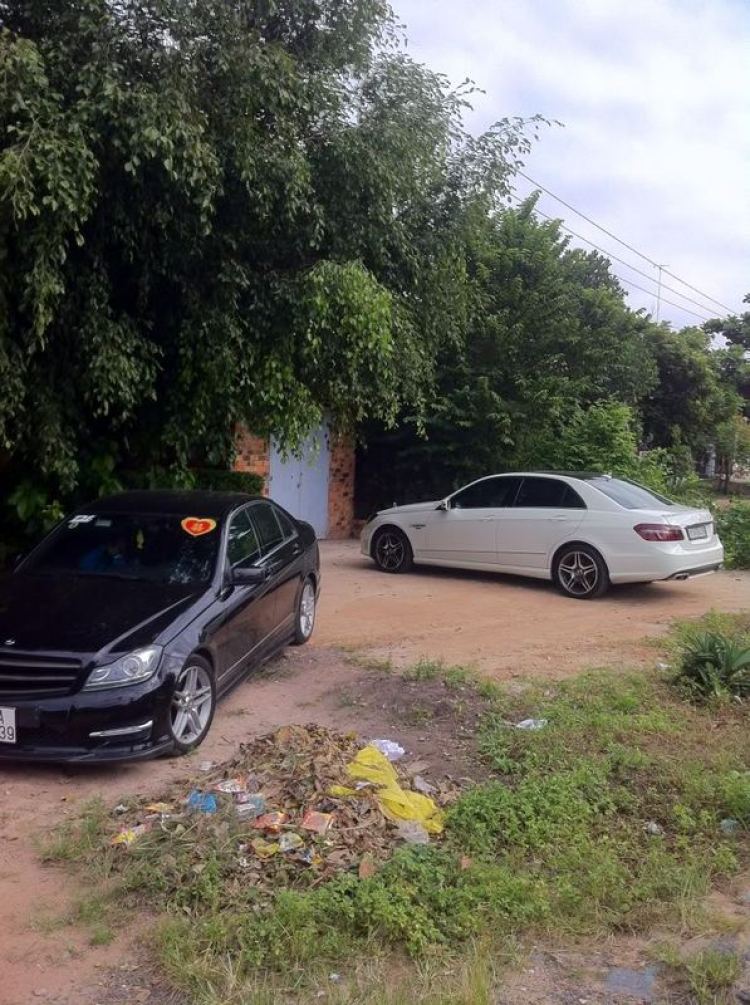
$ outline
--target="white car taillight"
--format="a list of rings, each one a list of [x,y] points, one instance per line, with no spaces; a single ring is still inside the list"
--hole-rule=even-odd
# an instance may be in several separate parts
[[[639,524],[634,527],[635,532],[642,538],[647,541],[666,542],[684,540],[684,535],[681,528],[665,524]]]

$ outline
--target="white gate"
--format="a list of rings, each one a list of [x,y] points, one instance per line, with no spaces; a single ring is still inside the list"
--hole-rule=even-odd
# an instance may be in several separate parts
[[[301,448],[300,456],[290,456],[283,458],[276,443],[272,439],[271,446],[269,489],[269,496],[296,517],[311,524],[319,538],[327,537],[328,530],[328,498],[330,457],[327,429],[323,426],[310,435]]]

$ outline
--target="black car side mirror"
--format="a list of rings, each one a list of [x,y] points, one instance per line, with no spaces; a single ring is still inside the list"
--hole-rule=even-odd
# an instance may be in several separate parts
[[[250,566],[246,567],[241,567],[230,570],[230,580],[233,585],[256,585],[265,582],[269,577],[269,569],[255,566]]]

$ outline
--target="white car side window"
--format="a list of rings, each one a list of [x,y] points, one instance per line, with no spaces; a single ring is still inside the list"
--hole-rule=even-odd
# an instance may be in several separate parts
[[[507,476],[489,478],[464,488],[451,498],[451,508],[462,509],[491,508],[504,508],[512,505],[520,482],[519,478]]]
[[[515,508],[586,509],[585,504],[578,493],[567,483],[555,478],[537,477],[525,477],[515,502]]]

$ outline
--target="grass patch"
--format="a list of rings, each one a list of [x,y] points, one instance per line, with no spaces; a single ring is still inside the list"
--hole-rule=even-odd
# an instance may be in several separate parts
[[[115,939],[114,921],[118,913],[119,907],[116,888],[111,888],[104,892],[97,892],[84,897],[77,904],[71,920],[89,929],[89,941],[92,946],[107,946]]]
[[[411,681],[427,681],[436,680],[444,675],[446,668],[443,660],[429,660],[425,659],[418,662],[405,670],[403,675],[406,680]]]
[[[347,664],[375,672],[390,674],[393,669],[391,658],[379,658],[371,656],[357,649],[346,649],[346,647],[338,646],[344,654],[344,659]]]
[[[455,665],[447,665],[444,661],[423,659],[405,670],[403,674],[404,679],[411,682],[441,681],[445,687],[451,690],[469,688],[477,692],[480,697],[493,701],[502,693],[500,687],[493,681],[483,678],[473,666]]]
[[[276,1005],[282,1002],[307,1005],[323,1001],[328,1005],[493,1005],[495,999],[493,991],[504,968],[517,962],[515,943],[499,946],[482,941],[469,944],[461,953],[424,958],[417,967],[400,959],[382,955],[377,945],[366,945],[356,961],[348,960],[342,972],[332,971],[330,966],[315,966],[279,973],[256,972],[249,978],[237,958],[200,957],[184,943],[184,930],[162,928],[156,932],[155,948],[169,978],[176,984],[187,989],[193,1001],[200,1005]]]
[[[476,689],[480,697],[490,702],[499,702],[503,694],[502,689],[498,683],[492,680],[482,679],[477,682]]]
[[[52,829],[36,842],[36,849],[43,862],[66,863],[89,861],[95,868],[100,867],[108,874],[108,863],[102,854],[102,834],[109,820],[109,814],[102,800],[98,797],[86,802],[82,807],[79,816],[73,821],[68,821]]]
[[[91,946],[97,947],[110,945],[114,941],[115,933],[112,928],[105,924],[99,923],[95,923],[90,928],[90,937],[89,941]]]
[[[735,951],[725,951],[713,948],[707,948],[688,960],[683,964],[686,972],[691,993],[697,1005],[718,1005],[729,1000],[729,994],[733,985],[741,975],[743,967],[739,954]]]
[[[750,612],[729,613],[712,610],[698,618],[677,620],[673,625],[666,641],[667,647],[673,655],[678,656],[695,635],[708,632],[727,636],[736,640],[741,643],[750,644]],[[662,645],[664,640],[659,640]]]
[[[428,846],[401,848],[372,876],[360,880],[357,868],[330,878],[314,876],[309,888],[280,888],[267,895],[227,867],[228,857],[236,856],[241,823],[227,819],[225,827],[193,828],[168,838],[156,828],[114,859],[124,901],[167,914],[156,941],[159,958],[177,984],[199,1002],[284,1001],[278,987],[295,974],[294,1002],[312,998],[328,973],[345,969],[356,975],[358,962],[407,953],[421,968],[462,947],[550,932],[582,935],[644,930],[654,923],[684,925],[693,907],[714,881],[750,861],[748,833],[724,834],[719,823],[725,818],[750,821],[750,711],[747,706],[695,707],[653,675],[598,672],[570,682],[532,686],[519,697],[492,689],[493,709],[479,735],[480,752],[492,771],[491,780],[466,792],[449,810],[444,839]],[[484,1005],[487,973],[477,962],[464,983],[445,981],[430,998],[382,985],[374,998],[365,991],[326,988],[326,1001]],[[99,808],[94,804],[85,821],[51,843],[63,861],[79,861],[103,875],[113,867]],[[707,959],[689,980],[718,988],[721,973]],[[433,680],[447,672],[441,663],[423,662],[413,669],[413,680]],[[527,733],[507,724],[529,716],[547,719],[547,727]]]
[[[470,685],[475,686],[477,683],[476,673],[472,668],[456,665],[447,669],[444,674],[444,682],[447,687],[452,688],[458,688]]]

